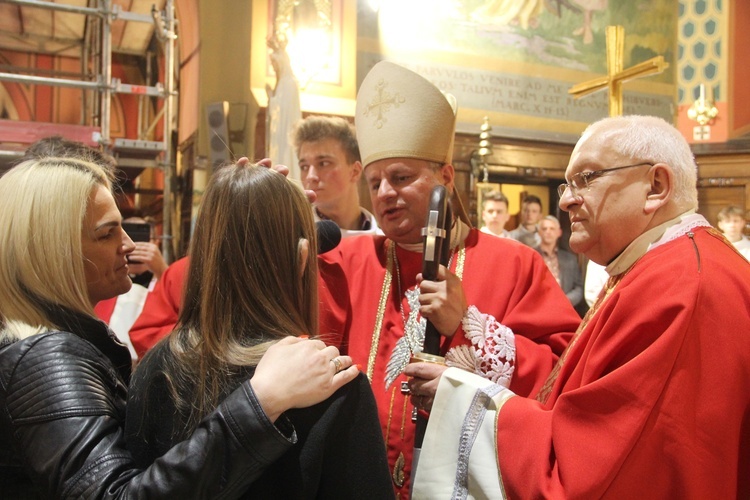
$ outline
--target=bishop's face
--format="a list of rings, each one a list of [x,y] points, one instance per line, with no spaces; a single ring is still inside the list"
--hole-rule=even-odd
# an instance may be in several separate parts
[[[380,227],[387,237],[398,243],[418,243],[422,241],[421,230],[424,226],[428,210],[431,191],[435,185],[444,185],[452,192],[454,171],[452,165],[446,164],[436,170],[431,163],[424,160],[397,158],[379,160],[369,164],[365,169],[365,176],[370,194],[374,213]]]

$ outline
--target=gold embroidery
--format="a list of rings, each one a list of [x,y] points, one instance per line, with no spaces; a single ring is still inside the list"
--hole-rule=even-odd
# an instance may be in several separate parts
[[[405,478],[404,470],[405,464],[405,459],[402,451],[398,457],[394,465],[392,476],[393,481],[396,486],[400,488],[403,487]]]
[[[589,310],[584,317],[570,342],[563,352],[535,399],[543,403],[546,403],[550,395],[552,388],[571,349],[577,342],[581,334],[587,326],[590,320],[596,313],[604,302],[614,290],[616,286],[627,273],[627,271],[618,275],[610,277],[604,287],[593,306]]]
[[[384,115],[389,112],[392,106],[397,107],[406,102],[405,98],[399,94],[390,94],[385,89],[388,85],[384,79],[380,79],[375,87],[377,94],[367,106],[363,116],[375,116],[375,128],[380,129],[388,121]]]
[[[387,303],[388,294],[391,287],[392,277],[393,260],[392,253],[387,251],[387,260],[386,271],[382,287],[377,313],[376,320],[372,336],[371,348],[368,359],[367,376],[369,381],[372,382],[374,368],[384,315],[385,308]],[[389,240],[386,245],[393,245],[393,242]]]
[[[463,241],[460,245],[459,250],[457,262],[455,271],[455,275],[462,281],[462,277],[464,270],[464,266],[466,255],[465,247]]]

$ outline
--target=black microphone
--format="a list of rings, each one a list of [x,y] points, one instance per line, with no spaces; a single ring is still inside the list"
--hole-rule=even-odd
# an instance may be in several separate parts
[[[318,255],[323,254],[337,247],[341,240],[341,231],[338,225],[334,222],[330,220],[321,220],[316,222],[317,236],[317,245]]]

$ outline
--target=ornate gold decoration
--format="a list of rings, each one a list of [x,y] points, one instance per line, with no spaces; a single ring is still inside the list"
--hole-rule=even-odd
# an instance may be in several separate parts
[[[392,479],[395,485],[400,488],[403,487],[405,480],[404,468],[405,466],[405,459],[402,451],[398,457],[394,465],[392,473]]]
[[[377,94],[368,105],[364,115],[369,117],[375,115],[375,127],[380,129],[387,120],[384,115],[393,107],[398,107],[407,100],[399,94],[390,94],[385,90],[388,85],[382,78],[376,85]]]
[[[626,69],[623,69],[624,43],[624,28],[620,26],[606,26],[607,75],[574,85],[569,89],[568,93],[576,98],[582,97],[605,88],[609,89],[609,116],[621,116],[623,112],[622,84],[626,81],[660,73],[670,66],[660,55]]]
[[[489,183],[489,176],[487,160],[488,157],[492,156],[493,152],[493,145],[491,141],[491,133],[492,127],[490,124],[488,116],[484,116],[483,123],[480,128],[479,140],[479,148],[476,153],[481,162],[482,176],[481,183]]]
[[[300,24],[304,24],[310,27],[319,26],[325,28],[330,28],[332,21],[332,5],[331,0],[277,0],[276,15],[274,21],[274,32],[288,34],[288,32],[298,29]]]
[[[706,97],[705,84],[700,84],[699,89],[699,97],[687,111],[688,117],[692,120],[697,121],[700,126],[704,126],[713,120],[718,114],[718,110],[714,104],[714,100]]]

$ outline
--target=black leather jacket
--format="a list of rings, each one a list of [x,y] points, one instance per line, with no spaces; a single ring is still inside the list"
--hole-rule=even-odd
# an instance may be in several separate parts
[[[145,470],[137,469],[124,444],[125,404],[130,367],[127,349],[115,343],[104,323],[79,315],[69,315],[65,326],[76,332],[51,332],[0,345],[0,495],[4,498],[31,498],[35,496],[59,498],[233,498],[242,493],[273,462],[290,448],[297,438],[292,430],[287,438],[265,417],[248,381],[243,382],[200,426],[190,438],[174,447]]]

